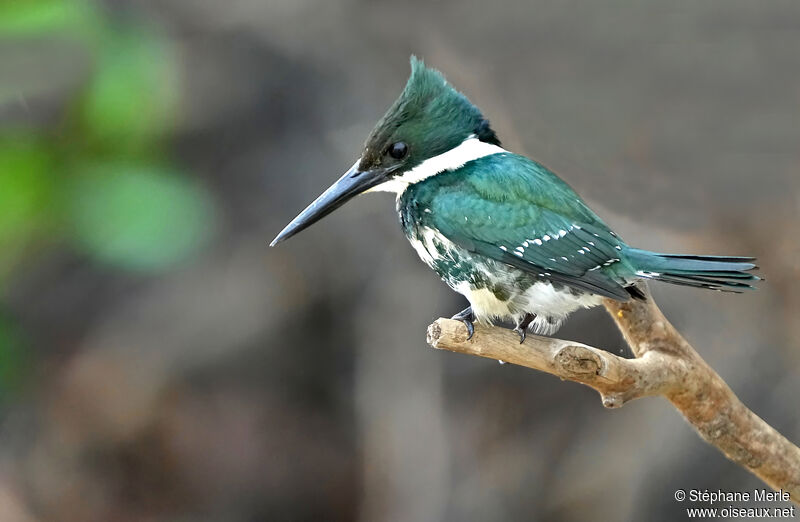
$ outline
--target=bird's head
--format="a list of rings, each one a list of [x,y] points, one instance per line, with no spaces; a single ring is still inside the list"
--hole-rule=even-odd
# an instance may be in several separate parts
[[[271,245],[287,239],[319,220],[357,195],[369,191],[388,191],[400,193],[409,185],[441,172],[454,169],[471,160],[485,155],[490,148],[498,148],[499,142],[489,123],[467,98],[448,84],[440,72],[426,67],[423,61],[411,56],[411,75],[403,91],[368,136],[361,155],[352,167],[280,232]]]

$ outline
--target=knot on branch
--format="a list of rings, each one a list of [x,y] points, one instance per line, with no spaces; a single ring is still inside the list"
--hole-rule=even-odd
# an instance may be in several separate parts
[[[435,348],[438,348],[437,344],[441,336],[441,327],[438,321],[436,321],[428,326],[426,334],[426,340],[429,345]]]
[[[571,376],[585,378],[601,374],[604,367],[604,363],[601,357],[592,351],[582,346],[576,345],[567,345],[560,349],[555,356],[555,361],[559,369]]]
[[[605,408],[612,409],[620,408],[625,404],[626,400],[622,393],[610,393],[606,395],[601,395],[602,399],[602,403]]]

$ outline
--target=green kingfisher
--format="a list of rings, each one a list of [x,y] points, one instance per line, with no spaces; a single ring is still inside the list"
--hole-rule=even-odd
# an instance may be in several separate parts
[[[411,56],[411,74],[405,88],[367,138],[361,156],[344,175],[314,201],[278,234],[271,246],[298,233],[359,194],[378,191],[394,192],[402,230],[422,260],[455,291],[464,295],[471,305],[452,318],[465,322],[470,339],[474,331],[473,321],[512,320],[523,343],[527,329],[543,335],[554,333],[573,310],[600,305],[605,297],[621,301],[645,298],[634,282],[643,279],[714,290],[738,292],[753,288],[750,283],[760,278],[748,272],[756,268],[751,257],[667,254],[632,248],[607,226],[567,184],[539,162],[505,150],[482,112],[446,81],[442,74]]]

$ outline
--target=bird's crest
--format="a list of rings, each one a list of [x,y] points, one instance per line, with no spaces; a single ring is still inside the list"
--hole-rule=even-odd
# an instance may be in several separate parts
[[[400,141],[409,146],[409,157],[404,166],[407,169],[457,146],[473,134],[484,142],[499,145],[498,139],[479,109],[448,83],[440,72],[425,65],[423,60],[411,55],[411,75],[400,95],[377,124],[366,141],[360,167],[364,169],[381,165],[391,145]]]

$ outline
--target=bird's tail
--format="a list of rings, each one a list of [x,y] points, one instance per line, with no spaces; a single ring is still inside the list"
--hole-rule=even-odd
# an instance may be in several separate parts
[[[664,254],[628,247],[625,252],[627,258],[639,277],[661,281],[673,284],[731,292],[740,293],[745,290],[755,288],[749,284],[762,279],[748,272],[758,268],[753,262],[754,257],[695,255]]]

